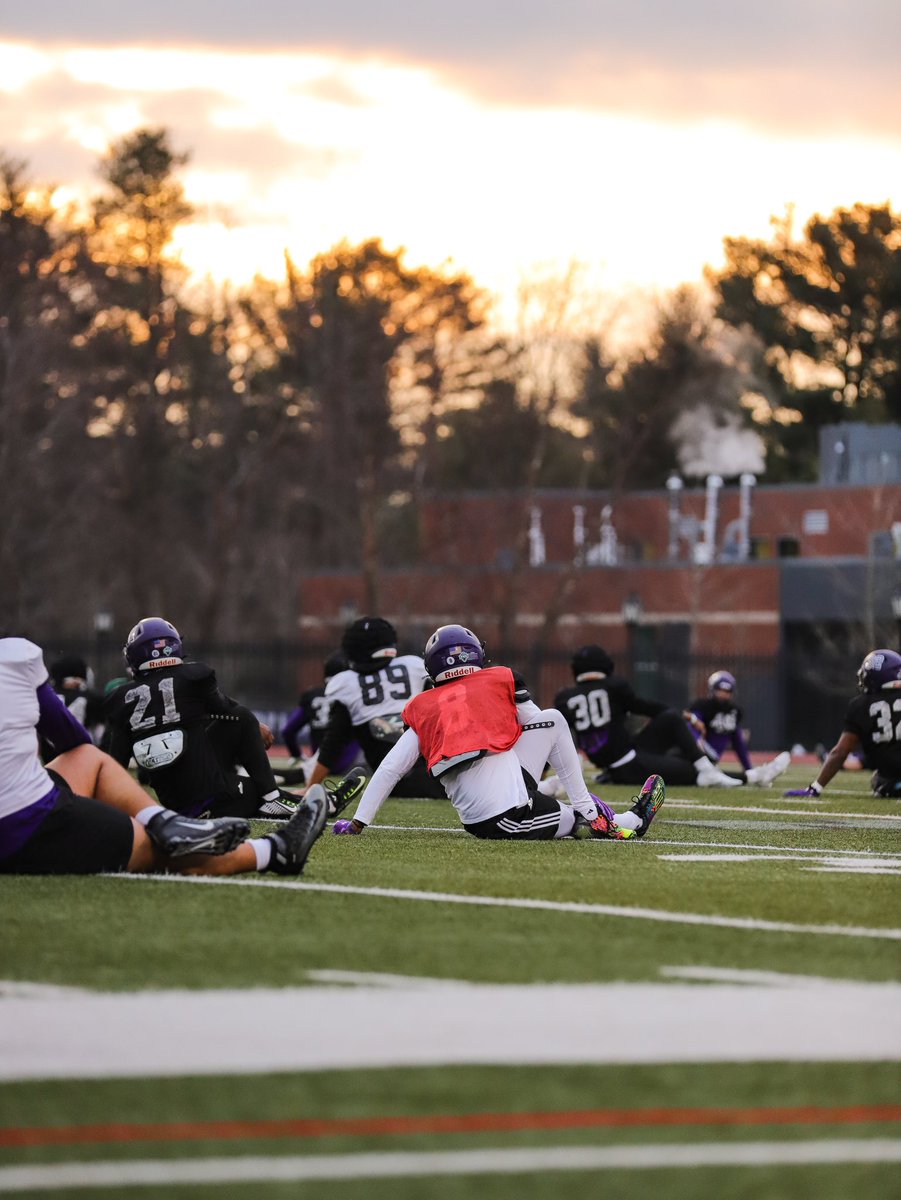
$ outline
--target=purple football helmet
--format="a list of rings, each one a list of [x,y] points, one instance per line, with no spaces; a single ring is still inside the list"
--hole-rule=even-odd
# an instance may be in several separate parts
[[[707,682],[708,690],[708,694],[712,696],[714,692],[720,690],[734,693],[736,689],[736,679],[729,671],[719,670],[710,675]]]
[[[176,628],[167,620],[157,617],[143,618],[134,626],[128,635],[124,649],[124,657],[133,671],[160,668],[181,664],[183,660],[183,648],[180,636]]]
[[[468,628],[455,624],[450,624],[438,628],[427,641],[423,656],[427,672],[434,682],[438,683],[470,674],[482,668],[485,663],[485,653],[478,637]]]
[[[889,649],[876,649],[867,654],[857,672],[859,690],[866,693],[874,693],[884,689],[901,688],[901,654]]]

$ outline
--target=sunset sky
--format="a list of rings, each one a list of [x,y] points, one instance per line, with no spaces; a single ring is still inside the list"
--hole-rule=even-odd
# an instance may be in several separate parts
[[[556,0],[458,0],[454,5],[396,0],[300,3],[287,10],[273,0],[245,4],[159,0],[149,8],[86,0],[81,5],[19,5],[0,16],[0,151],[27,160],[32,180],[61,185],[60,198],[97,189],[97,159],[112,139],[143,125],[167,127],[173,148],[192,157],[182,177],[198,217],[179,245],[191,270],[244,281],[256,272],[281,278],[285,249],[301,266],[339,240],[380,236],[389,249],[406,248],[409,265],[452,263],[509,303],[520,277],[579,260],[599,287],[661,289],[700,278],[705,263],[720,264],[724,235],[769,236],[769,219],[793,204],[799,226],[812,214],[857,202],[901,204],[901,4],[896,0],[764,0],[738,5],[711,0]]]

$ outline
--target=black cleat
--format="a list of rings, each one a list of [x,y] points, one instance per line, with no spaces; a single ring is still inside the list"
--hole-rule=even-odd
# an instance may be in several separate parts
[[[250,836],[250,824],[242,818],[227,817],[208,819],[191,818],[164,809],[150,820],[146,827],[148,834],[155,845],[166,855],[174,858],[193,854],[220,855],[230,852]]]
[[[292,793],[280,788],[278,797],[262,802],[256,814],[257,817],[270,819],[287,821],[294,816],[304,801],[304,797]]]
[[[641,827],[635,831],[636,836],[640,838],[644,836],[665,798],[665,784],[663,778],[658,775],[652,775],[645,781],[630,811],[636,814],[642,821]]]
[[[278,874],[295,876],[301,874],[312,847],[324,830],[328,813],[328,797],[325,789],[320,784],[308,788],[304,802],[292,818],[276,832],[266,836],[272,845],[272,855],[268,869]]]
[[[351,769],[335,788],[327,791],[329,807],[329,816],[333,817],[337,816],[353,801],[359,798],[368,783],[369,775],[361,765]]]

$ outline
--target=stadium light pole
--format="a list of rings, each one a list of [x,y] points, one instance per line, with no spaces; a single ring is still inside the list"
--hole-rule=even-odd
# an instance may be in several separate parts
[[[621,615],[627,631],[627,649],[630,665],[630,675],[634,681],[636,664],[637,632],[643,613],[643,605],[640,595],[635,592],[631,592],[623,599],[621,607]]]
[[[94,613],[93,622],[95,637],[95,662],[94,667],[97,679],[101,680],[101,674],[106,672],[105,659],[109,636],[113,627],[113,614],[105,610],[100,610]]]
[[[891,598],[891,603],[892,611],[896,624],[896,639],[897,647],[901,652],[901,591],[896,591]]]

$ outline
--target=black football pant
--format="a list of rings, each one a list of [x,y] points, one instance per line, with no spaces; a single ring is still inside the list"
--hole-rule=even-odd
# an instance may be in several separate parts
[[[635,738],[636,757],[619,767],[608,769],[613,782],[640,786],[650,774],[660,774],[667,785],[692,786],[697,783],[697,773],[693,765],[702,753],[681,713],[674,709],[667,709],[650,720]]]

